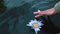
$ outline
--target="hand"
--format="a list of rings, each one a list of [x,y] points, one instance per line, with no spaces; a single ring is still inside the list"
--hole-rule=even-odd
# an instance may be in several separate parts
[[[44,15],[42,11],[38,10],[37,12],[33,12],[33,14],[36,14],[35,18],[37,18]]]
[[[43,11],[38,10],[37,12],[32,12],[37,15],[34,17],[37,18],[44,15],[52,15],[56,13],[54,8],[53,8]]]

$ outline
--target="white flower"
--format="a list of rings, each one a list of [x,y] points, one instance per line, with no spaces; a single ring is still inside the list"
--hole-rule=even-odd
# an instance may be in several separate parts
[[[36,19],[32,20],[29,22],[30,23],[26,25],[29,26],[33,29],[34,29],[35,33],[37,34],[38,31],[40,31],[40,29],[43,24],[42,25],[41,21],[37,21]]]

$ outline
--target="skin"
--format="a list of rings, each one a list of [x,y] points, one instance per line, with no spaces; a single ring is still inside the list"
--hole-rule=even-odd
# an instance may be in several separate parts
[[[56,12],[54,8],[50,8],[52,9],[48,9],[43,11],[38,10],[37,12],[33,12],[33,14],[36,14],[35,18],[37,18],[44,15],[51,15],[56,14]]]

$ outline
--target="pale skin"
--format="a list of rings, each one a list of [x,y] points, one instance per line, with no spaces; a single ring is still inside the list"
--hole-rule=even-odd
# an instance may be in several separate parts
[[[33,14],[36,14],[35,18],[37,18],[44,15],[51,15],[56,14],[56,12],[54,8],[53,8],[46,10],[42,11],[38,10],[37,12],[33,12]]]

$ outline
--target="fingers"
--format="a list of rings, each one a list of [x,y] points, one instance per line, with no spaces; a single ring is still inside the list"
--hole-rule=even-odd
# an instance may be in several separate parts
[[[39,11],[32,13],[35,14],[40,14],[40,10],[37,10]]]
[[[39,12],[34,12],[34,14],[39,14]]]
[[[40,18],[38,17],[42,16],[42,12],[39,10],[36,12],[33,13],[36,14],[35,18]]]
[[[35,18],[39,18],[40,16],[41,15],[36,15]]]

